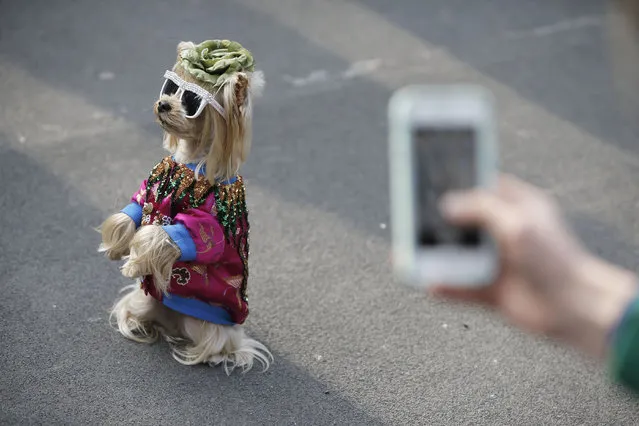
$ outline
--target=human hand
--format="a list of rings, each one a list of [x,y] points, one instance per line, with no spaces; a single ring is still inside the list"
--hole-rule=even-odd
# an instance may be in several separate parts
[[[460,301],[478,303],[494,308],[514,324],[528,331],[563,338],[591,353],[601,354],[605,346],[606,334],[614,325],[635,290],[634,275],[613,266],[589,254],[566,224],[555,201],[541,190],[510,176],[501,176],[495,190],[477,190],[463,193],[449,194],[442,200],[442,211],[447,220],[458,225],[477,225],[487,230],[497,243],[501,265],[499,277],[490,286],[474,289],[463,289],[441,286],[432,287],[432,295]]]

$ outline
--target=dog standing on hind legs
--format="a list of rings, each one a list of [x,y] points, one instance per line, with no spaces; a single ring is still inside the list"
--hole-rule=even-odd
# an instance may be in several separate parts
[[[152,343],[162,336],[171,344],[174,359],[184,364],[223,364],[228,375],[236,366],[247,372],[257,360],[267,370],[273,358],[269,350],[261,343],[247,336],[242,326],[248,314],[247,288],[249,244],[249,226],[244,183],[238,172],[248,153],[251,137],[252,97],[259,93],[263,85],[262,73],[254,70],[252,54],[236,42],[225,40],[209,40],[201,43],[181,42],[178,46],[176,63],[171,71],[166,71],[160,95],[154,106],[155,115],[164,132],[164,147],[171,153],[156,165],[125,208],[107,218],[101,227],[102,239],[100,250],[111,260],[126,259],[121,272],[139,283],[123,288],[124,295],[113,306],[111,314],[121,334],[134,341]]]

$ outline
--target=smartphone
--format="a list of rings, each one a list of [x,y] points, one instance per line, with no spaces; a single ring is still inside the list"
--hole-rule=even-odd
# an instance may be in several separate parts
[[[498,271],[498,253],[493,240],[485,231],[477,227],[461,227],[452,225],[445,220],[439,210],[439,202],[442,196],[449,191],[491,186],[496,182],[498,153],[494,120],[494,102],[491,93],[482,87],[467,85],[445,85],[441,86],[409,86],[395,91],[388,105],[389,129],[390,186],[393,264],[398,277],[407,284],[420,288],[436,284],[465,287],[475,287],[489,284],[495,278]]]

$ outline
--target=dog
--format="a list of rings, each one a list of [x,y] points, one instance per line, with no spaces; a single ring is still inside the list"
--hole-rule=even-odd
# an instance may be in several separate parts
[[[249,242],[249,226],[244,183],[239,171],[249,152],[251,140],[252,100],[261,93],[264,83],[263,72],[255,70],[252,54],[237,42],[226,40],[208,40],[196,45],[192,42],[179,42],[177,49],[177,59],[172,69],[165,72],[163,86],[154,107],[155,116],[164,133],[164,146],[170,153],[155,166],[123,209],[107,218],[100,228],[103,240],[98,250],[112,260],[124,259],[122,274],[137,281],[122,290],[124,294],[110,310],[110,319],[122,335],[137,342],[152,343],[162,336],[171,344],[173,358],[183,364],[223,365],[227,375],[237,367],[246,373],[257,361],[267,370],[274,358],[265,345],[246,335],[243,324],[249,312],[247,293]]]

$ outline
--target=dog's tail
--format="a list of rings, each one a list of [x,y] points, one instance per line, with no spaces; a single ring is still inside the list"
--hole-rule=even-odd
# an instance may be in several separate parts
[[[193,365],[203,363],[207,363],[211,365],[223,365],[226,373],[230,375],[235,368],[241,368],[243,373],[249,371],[257,360],[262,366],[265,372],[273,361],[273,356],[266,346],[260,342],[247,336],[242,325],[231,326],[214,324],[183,315],[180,319],[180,330],[184,339],[167,338],[173,347],[173,357],[179,362],[186,365]]]

